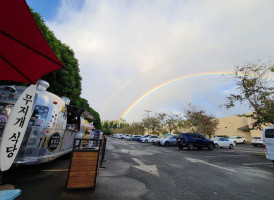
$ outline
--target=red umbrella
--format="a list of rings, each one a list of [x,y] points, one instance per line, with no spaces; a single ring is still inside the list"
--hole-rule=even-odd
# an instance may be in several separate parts
[[[39,79],[50,72],[59,69],[63,67],[63,65],[54,53],[48,44],[34,20],[25,0],[0,0],[0,51],[0,80],[7,80],[31,83],[35,83]]]

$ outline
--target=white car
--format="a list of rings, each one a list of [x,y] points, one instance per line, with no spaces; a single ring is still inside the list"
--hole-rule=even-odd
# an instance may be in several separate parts
[[[157,138],[158,140],[158,136],[151,136],[144,138],[140,139],[140,142],[150,143],[156,140]]]
[[[170,135],[165,135],[167,136],[164,136],[156,138],[152,141],[153,145],[157,145],[155,144],[160,145],[160,140],[161,140],[169,136]]]
[[[253,146],[257,147],[255,146],[259,145],[263,145],[263,141],[262,137],[253,137],[251,142]]]
[[[129,134],[123,134],[120,139],[126,139],[127,136],[129,136]]]
[[[114,134],[114,136],[112,137],[116,138],[120,138],[122,134],[121,134],[117,133],[119,134]]]
[[[229,140],[233,141],[238,144],[238,143],[242,143],[245,144],[246,143],[246,139],[242,136],[232,136],[228,138]]]
[[[232,149],[234,148],[232,147],[234,147],[236,143],[233,141],[226,138],[219,138],[216,140],[214,140],[215,148],[223,147],[221,148],[226,147]]]
[[[264,128],[263,133],[263,140],[264,144],[263,146],[265,151],[266,157],[267,159],[272,160],[272,161],[274,165],[274,127],[266,127],[268,128]]]
[[[124,134],[119,134],[117,138],[122,139],[124,138]]]
[[[131,137],[132,139],[132,135],[130,134],[125,137],[126,140],[130,140]]]
[[[212,138],[210,139],[214,141],[219,139],[220,138],[230,138],[226,135],[216,135]]]

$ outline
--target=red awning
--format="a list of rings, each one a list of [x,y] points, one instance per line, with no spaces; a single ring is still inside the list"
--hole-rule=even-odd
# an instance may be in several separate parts
[[[26,0],[0,0],[0,51],[0,80],[7,80],[31,83],[35,83],[39,79],[50,72],[59,69],[63,67],[63,65],[52,50],[45,39],[33,18],[31,13],[25,1]]]

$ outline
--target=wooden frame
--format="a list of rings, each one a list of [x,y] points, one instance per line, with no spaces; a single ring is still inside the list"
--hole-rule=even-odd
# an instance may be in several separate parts
[[[85,189],[95,189],[98,174],[100,155],[101,157],[101,152],[102,140],[98,139],[81,139],[75,138],[74,141],[73,145],[73,149],[70,162],[69,169],[67,177],[66,186],[66,190]],[[99,142],[98,145],[99,146],[88,148],[83,147],[83,141],[94,142]],[[77,141],[79,141],[80,142],[76,145]]]

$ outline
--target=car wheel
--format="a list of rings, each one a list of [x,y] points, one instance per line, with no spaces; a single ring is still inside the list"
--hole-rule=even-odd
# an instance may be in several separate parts
[[[219,148],[219,146],[216,142],[215,144],[215,148]]]
[[[192,143],[188,143],[187,146],[188,150],[193,150],[194,149],[194,145]]]
[[[233,145],[231,143],[229,146],[229,149],[233,149]]]
[[[202,147],[198,147],[198,150],[202,150]]]
[[[145,143],[148,143],[148,140],[145,140]]]
[[[179,149],[183,149],[185,147],[182,146],[178,146]]]
[[[246,144],[246,141],[244,139],[243,144]]]
[[[153,142],[153,145],[155,145],[155,142]]]
[[[254,144],[252,145],[255,147],[258,145]]]
[[[167,147],[170,146],[169,142],[165,142],[165,146]]]
[[[274,165],[274,160],[272,160],[272,161]]]
[[[214,151],[214,144],[210,143],[208,146],[208,149],[212,151],[213,149]]]

